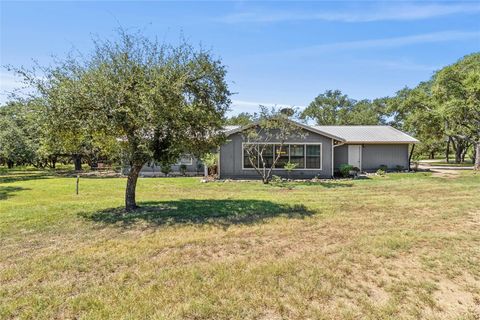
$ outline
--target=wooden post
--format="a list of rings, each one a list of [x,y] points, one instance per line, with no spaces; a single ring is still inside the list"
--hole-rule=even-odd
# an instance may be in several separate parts
[[[77,175],[76,180],[76,193],[78,196],[79,192],[79,175]]]

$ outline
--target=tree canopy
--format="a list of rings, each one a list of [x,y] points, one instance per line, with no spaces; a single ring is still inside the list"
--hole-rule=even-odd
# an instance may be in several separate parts
[[[306,120],[313,120],[318,125],[374,125],[384,123],[384,119],[385,99],[377,99],[372,101],[367,99],[357,101],[348,97],[339,90],[328,90],[318,96],[300,113],[300,118]]]
[[[480,166],[480,162],[478,149],[480,142],[480,53],[475,53],[462,58],[457,62],[436,72],[429,81],[421,83],[413,89],[405,88],[397,92],[397,94],[388,101],[388,109],[391,115],[393,124],[401,129],[414,134],[422,141],[421,147],[430,152],[434,152],[446,144],[447,158],[450,144],[455,152],[456,163],[462,161],[471,145],[477,145],[476,160],[476,168]]]
[[[224,114],[230,103],[230,94],[225,79],[226,71],[220,60],[213,57],[211,53],[202,49],[197,49],[183,41],[180,45],[174,46],[150,40],[139,34],[131,34],[120,30],[117,41],[95,40],[93,54],[76,58],[71,56],[52,67],[43,69],[44,77],[38,78],[33,73],[19,70],[38,90],[45,102],[49,120],[57,130],[69,135],[74,145],[81,144],[84,139],[104,145],[117,140],[123,147],[123,154],[130,167],[126,191],[126,210],[136,209],[135,191],[138,175],[143,165],[152,159],[165,163],[173,162],[183,151],[199,155],[218,145],[222,138],[219,134],[223,124]]]

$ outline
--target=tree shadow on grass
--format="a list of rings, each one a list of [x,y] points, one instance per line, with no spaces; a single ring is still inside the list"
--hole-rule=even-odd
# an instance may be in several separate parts
[[[0,200],[4,200],[14,195],[14,193],[25,190],[31,190],[26,188],[21,187],[9,186],[0,186]]]
[[[5,175],[0,175],[0,183],[9,183],[21,181],[25,181],[41,179],[46,179],[52,176],[53,176],[53,174],[49,172],[45,171],[46,172],[34,172],[36,173],[28,172],[11,172]]]
[[[88,220],[105,224],[110,224],[125,227],[141,221],[145,222],[151,226],[157,226],[183,224],[195,224],[214,225],[226,228],[232,225],[257,223],[273,217],[302,218],[315,214],[303,205],[294,205],[280,204],[263,200],[226,200],[204,199],[181,199],[181,200],[157,202],[145,202],[141,203],[141,207],[133,212],[125,212],[124,207],[111,208],[91,213],[80,213],[79,215]]]

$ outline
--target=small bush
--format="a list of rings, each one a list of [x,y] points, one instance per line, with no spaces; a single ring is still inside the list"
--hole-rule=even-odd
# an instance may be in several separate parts
[[[397,172],[401,172],[404,171],[405,167],[404,169],[404,166],[400,165],[397,165],[395,168]]]
[[[170,164],[162,163],[160,169],[160,170],[165,176],[169,176],[167,175],[172,171],[171,166]]]
[[[271,181],[271,185],[277,187],[282,188],[286,188],[290,190],[294,188],[294,184],[293,183],[289,183],[286,179],[281,178],[281,177],[276,175],[272,175]]]
[[[350,171],[351,171],[355,168],[351,165],[347,164],[342,164],[339,166],[339,170],[340,172],[342,177],[349,177],[350,175]]]
[[[288,178],[290,179],[291,172],[299,165],[295,163],[287,162],[284,166],[284,168],[287,172]]]
[[[181,164],[179,168],[181,174],[184,176],[186,175],[187,167],[185,164]]]
[[[387,175],[386,174],[386,171],[381,169],[379,169],[376,171],[376,175],[383,176]]]
[[[383,164],[379,166],[379,170],[381,170],[385,172],[389,171],[388,170],[388,166]]]
[[[207,153],[200,159],[207,168],[208,172],[209,175],[214,173],[216,170],[217,165],[218,161],[218,155],[214,153]]]
[[[271,179],[271,183],[274,184],[278,184],[283,182],[282,178],[281,177],[276,175],[272,175]]]

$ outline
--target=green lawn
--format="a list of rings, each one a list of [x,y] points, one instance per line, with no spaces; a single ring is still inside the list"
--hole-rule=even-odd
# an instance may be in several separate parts
[[[81,178],[79,195],[75,195],[75,179],[34,171],[4,172],[0,176],[0,318],[41,319],[294,319],[385,319],[410,318],[479,319],[480,308],[480,175],[469,171],[446,177],[432,177],[429,173],[395,174],[367,179],[293,184],[292,189],[266,185],[256,182],[228,182],[200,183],[199,178],[145,178],[139,180],[137,198],[144,208],[131,216],[122,213],[125,178]]]

